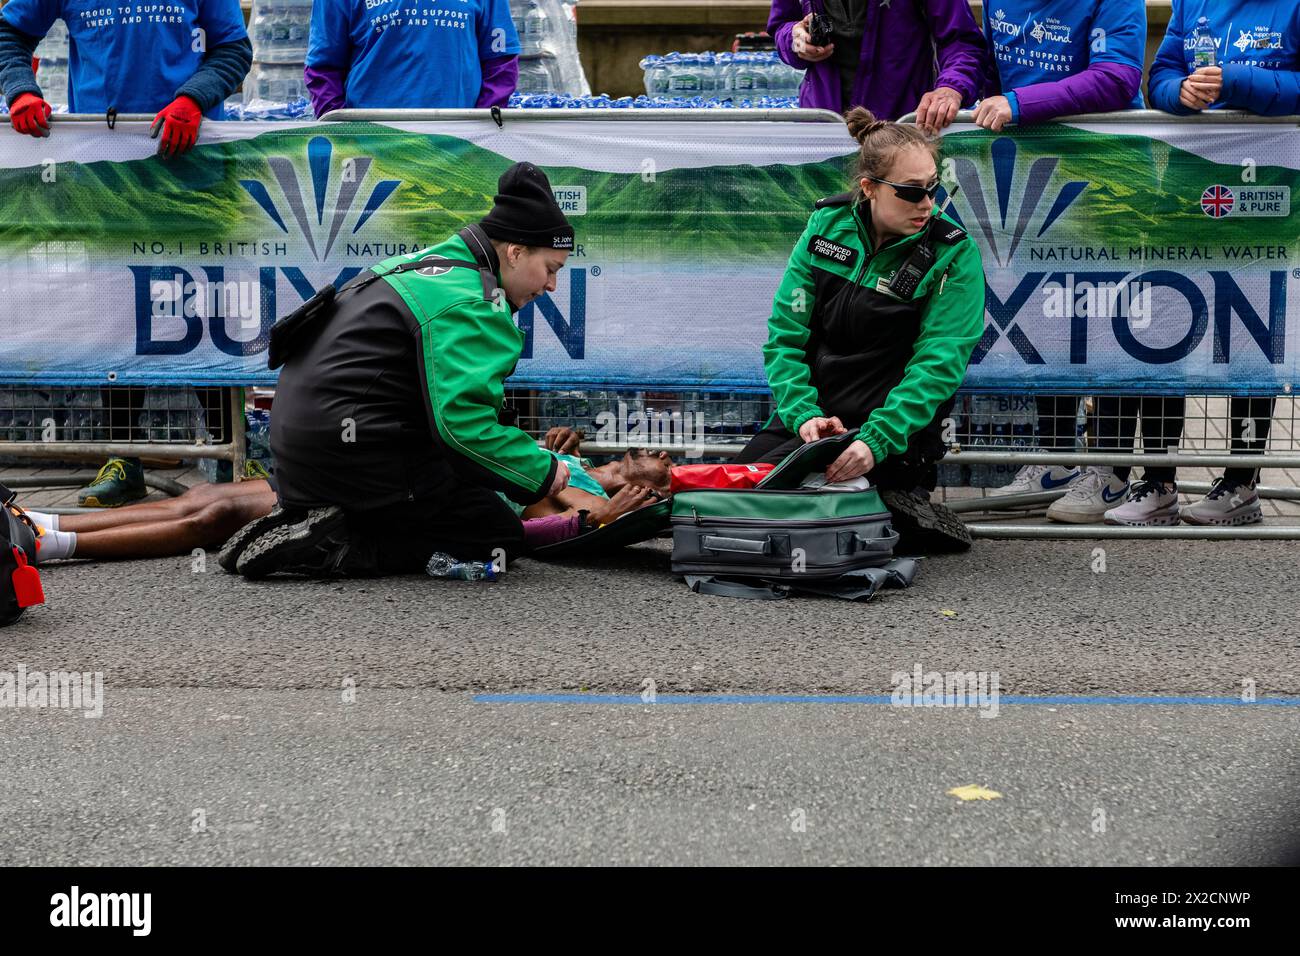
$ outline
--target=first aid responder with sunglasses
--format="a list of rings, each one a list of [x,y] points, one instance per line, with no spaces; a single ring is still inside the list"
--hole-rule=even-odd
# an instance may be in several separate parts
[[[861,145],[852,191],[820,201],[793,251],[775,298],[763,357],[776,408],[766,428],[753,438],[736,462],[778,462],[801,444],[854,430],[857,438],[826,471],[827,482],[847,481],[864,475],[879,489],[901,535],[900,550],[915,552],[965,549],[971,537],[956,515],[929,499],[937,478],[936,462],[945,454],[944,427],[972,351],[984,330],[985,283],[979,250],[963,229],[936,209],[938,145],[915,126],[878,121],[867,110],[857,107],[846,115],[849,132]]]

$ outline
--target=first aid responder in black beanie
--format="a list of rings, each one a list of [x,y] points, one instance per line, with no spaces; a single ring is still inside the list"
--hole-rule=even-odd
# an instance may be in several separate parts
[[[492,561],[518,552],[523,542],[522,524],[497,491],[524,505],[558,493],[569,483],[567,467],[522,430],[500,422],[505,381],[519,360],[524,339],[512,313],[556,286],[556,277],[574,246],[574,231],[554,200],[547,176],[531,163],[516,163],[501,176],[493,207],[485,218],[430,249],[385,261],[277,324],[271,340],[271,367],[283,362],[272,411],[271,446],[276,462],[277,509],[237,534],[222,555],[222,564],[252,578],[279,571],[317,575],[420,572],[435,551],[463,560]]]

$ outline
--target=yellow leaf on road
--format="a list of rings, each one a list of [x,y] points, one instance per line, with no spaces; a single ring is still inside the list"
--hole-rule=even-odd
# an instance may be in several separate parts
[[[948,618],[952,618],[957,616],[957,612],[953,610],[948,609],[944,609],[940,611],[941,615]]]
[[[1002,794],[979,785],[973,784],[950,789],[947,793],[958,798],[963,801],[978,800],[991,800],[1001,798]]]

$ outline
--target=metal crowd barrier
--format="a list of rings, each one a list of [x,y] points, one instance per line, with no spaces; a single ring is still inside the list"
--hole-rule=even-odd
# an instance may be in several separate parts
[[[1056,123],[1123,124],[1150,123],[1155,122],[1166,123],[1220,125],[1245,123],[1263,125],[1300,125],[1300,115],[1268,117],[1237,110],[1209,110],[1185,116],[1181,116],[1150,109],[1131,110],[1089,114],[1077,114],[1057,117],[1051,121]],[[953,122],[974,123],[974,110],[960,110]],[[898,123],[915,123],[917,115],[914,111],[899,118]]]
[[[19,459],[102,461],[109,457],[146,457],[162,459],[212,459],[231,462],[233,474],[241,474],[246,455],[245,404],[243,387],[201,386],[202,399],[196,396],[194,386],[133,386],[60,388],[0,385],[0,455]],[[95,399],[93,404],[79,404],[76,398],[59,400],[51,396],[61,392],[71,396],[88,395]],[[132,390],[164,397],[162,401],[145,400],[142,394],[129,399],[126,393]],[[173,483],[157,487],[174,494],[179,493]],[[183,397],[178,405],[167,398],[169,392]],[[110,393],[107,406],[98,399],[102,392]]]
[[[641,120],[654,121],[728,122],[745,121],[786,121],[832,123],[843,123],[843,118],[831,110],[796,108],[783,109],[739,108],[686,110],[650,108],[644,109],[519,109],[504,108],[497,110],[473,109],[386,110],[382,109],[343,109],[331,111],[320,118],[320,122],[359,122],[471,121],[496,122],[494,117],[500,116],[502,123],[567,120],[628,122]]]

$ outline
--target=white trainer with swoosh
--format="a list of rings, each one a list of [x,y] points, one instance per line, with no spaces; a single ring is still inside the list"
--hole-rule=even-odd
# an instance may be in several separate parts
[[[1116,477],[1112,467],[1088,466],[1080,476],[1071,483],[1063,497],[1053,502],[1047,511],[1048,519],[1059,522],[1084,524],[1101,522],[1107,510],[1121,504],[1128,498],[1129,482]]]

